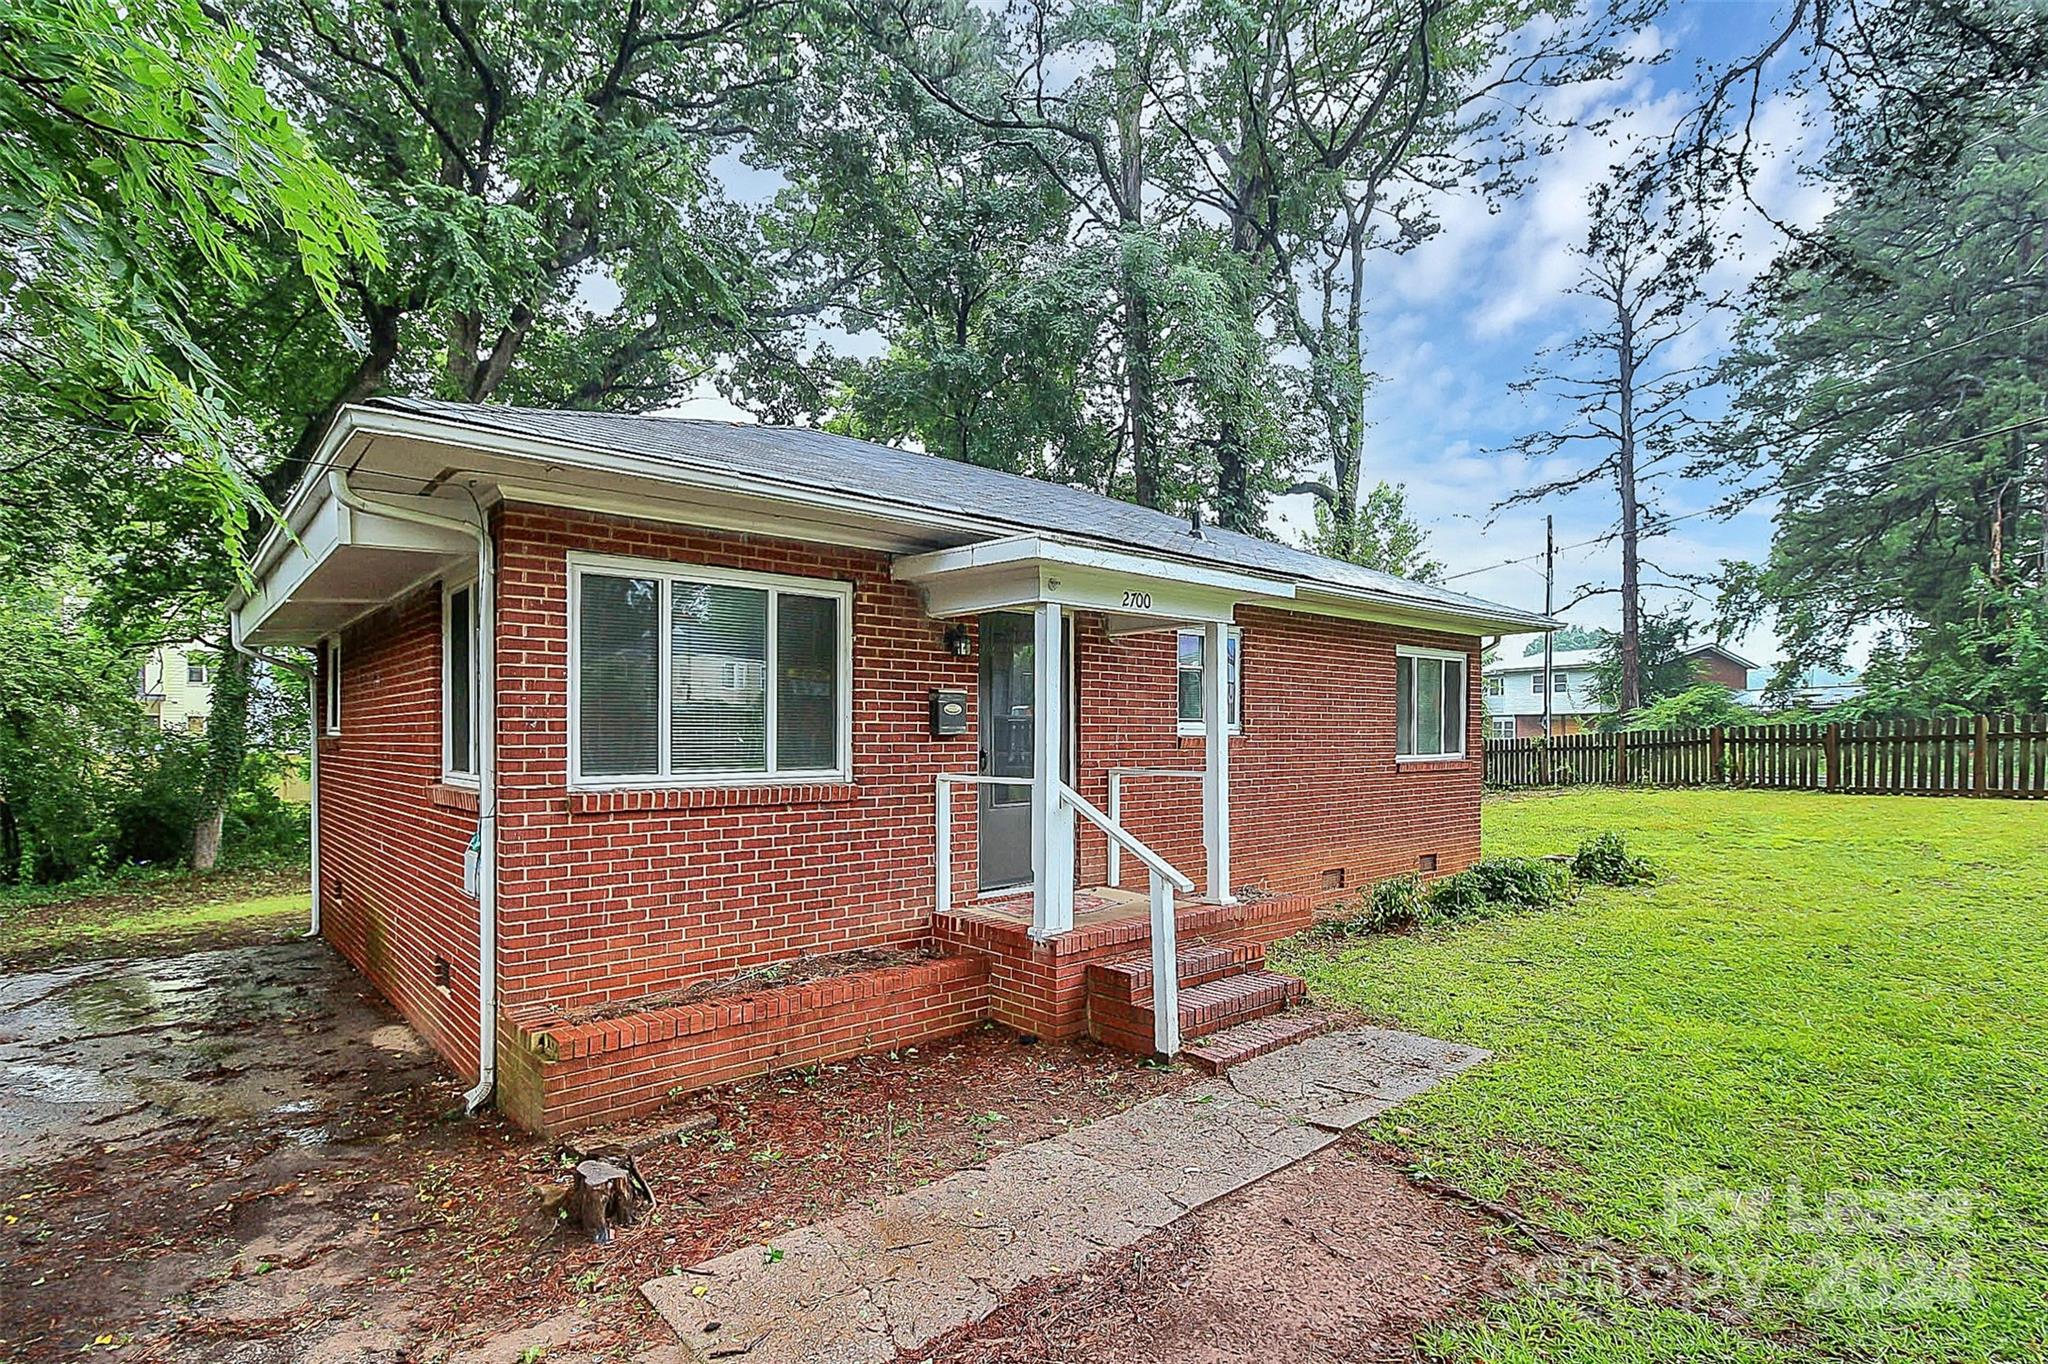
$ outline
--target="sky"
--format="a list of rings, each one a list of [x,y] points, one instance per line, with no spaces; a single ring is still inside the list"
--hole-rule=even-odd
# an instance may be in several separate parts
[[[1628,139],[1665,137],[1682,116],[1701,69],[1750,52],[1783,12],[1777,0],[1676,0],[1655,25],[1637,38],[1638,53],[1665,52],[1666,60],[1629,71],[1617,80],[1552,92],[1553,111],[1612,125],[1599,134],[1577,128],[1533,168],[1530,186],[1516,198],[1492,206],[1471,195],[1446,195],[1435,205],[1442,231],[1408,253],[1378,258],[1365,325],[1367,362],[1380,378],[1368,399],[1364,485],[1383,479],[1406,485],[1409,506],[1456,589],[1526,609],[1542,607],[1544,514],[1556,516],[1558,602],[1618,581],[1618,548],[1593,542],[1610,530],[1618,512],[1611,485],[1495,513],[1493,505],[1520,489],[1570,470],[1570,457],[1538,467],[1505,446],[1559,418],[1550,400],[1512,389],[1544,349],[1568,339],[1587,315],[1570,291],[1577,269],[1569,250],[1586,232],[1586,194],[1623,155]],[[1759,112],[1767,167],[1757,197],[1782,220],[1810,225],[1826,211],[1826,192],[1797,173],[1811,136],[1796,104],[1778,97]],[[1712,572],[1723,559],[1760,559],[1769,544],[1770,506],[1758,504],[1729,520],[1700,515],[1677,525],[1650,553],[1673,573]],[[1762,219],[1737,215],[1725,221],[1718,284],[1735,290],[1767,263],[1777,240]],[[1271,526],[1284,540],[1300,541],[1310,525],[1310,498],[1281,498],[1272,509]],[[1680,515],[1713,505],[1723,490],[1712,483],[1672,483],[1662,493],[1667,509]],[[1612,593],[1590,598],[1563,614],[1573,624],[1613,628],[1619,618]],[[1779,657],[1767,624],[1727,643],[1760,666]],[[675,409],[684,415],[751,419],[709,390]],[[1723,322],[1690,337],[1704,360],[1727,332]],[[732,162],[729,189],[746,197],[750,173]],[[1657,608],[1688,599],[1670,590],[1650,590],[1647,603]],[[1704,624],[1707,608],[1695,601],[1693,615]]]

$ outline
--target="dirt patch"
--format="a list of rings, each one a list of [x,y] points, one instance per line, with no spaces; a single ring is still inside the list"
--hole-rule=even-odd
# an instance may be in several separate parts
[[[903,1359],[942,1364],[1085,1361],[1170,1361],[1191,1364],[1258,1359],[1360,1364],[1416,1360],[1415,1336],[1435,1325],[1471,1315],[1488,1299],[1514,1291],[1534,1262],[1500,1223],[1417,1187],[1396,1166],[1361,1141],[1349,1139],[1323,1153],[1288,1167],[1123,1250],[1099,1257],[1081,1272],[1036,1282],[977,1325],[962,1329]]]
[[[568,1023],[583,1023],[616,1018],[712,999],[772,992],[817,981],[930,961],[939,955],[931,949],[919,947],[898,949],[864,949],[774,963],[728,976],[697,982],[684,989],[564,1011],[561,1018]]]
[[[1025,1045],[1000,1030],[688,1096],[673,1112],[677,1121],[702,1111],[709,1122],[638,1157],[662,1202],[649,1219],[600,1249],[557,1227],[540,1210],[568,1175],[556,1150],[495,1119],[458,1116],[460,1086],[356,974],[316,941],[17,973],[0,982],[0,1218],[0,1360],[68,1359],[96,1341],[111,1359],[251,1364],[444,1358],[458,1346],[549,1322],[573,1321],[573,1349],[549,1349],[549,1361],[623,1359],[669,1336],[635,1289],[645,1279],[969,1165],[1187,1083],[1191,1076],[1091,1045]]]

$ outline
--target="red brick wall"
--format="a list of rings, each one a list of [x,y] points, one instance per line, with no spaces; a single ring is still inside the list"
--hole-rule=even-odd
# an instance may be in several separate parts
[[[1694,674],[1703,682],[1713,682],[1737,691],[1746,689],[1748,685],[1748,670],[1724,656],[1717,654],[1703,654],[1691,658]]]
[[[320,867],[323,935],[364,972],[434,1047],[468,1079],[477,1073],[477,904],[462,893],[462,858],[477,828],[472,802],[437,787],[441,774],[441,613],[439,588],[429,586],[347,630],[341,648],[341,733],[320,739]],[[448,987],[436,986],[436,959],[447,962]]]
[[[1439,872],[1460,869],[1478,856],[1481,710],[1477,640],[1317,616],[1248,608],[1241,610],[1241,733],[1231,740],[1232,881],[1276,894],[1318,891],[1325,870],[1342,869],[1349,887],[1416,869],[1419,856],[1435,853]],[[1177,735],[1177,683],[1172,633],[1109,638],[1096,620],[1083,618],[1077,645],[1081,695],[1079,788],[1084,796],[1105,807],[1110,766],[1148,766],[1198,771],[1204,763],[1205,740]],[[1467,760],[1397,763],[1394,730],[1394,676],[1396,643],[1467,651]],[[1125,825],[1201,886],[1204,876],[1200,783],[1186,778],[1124,778]],[[1100,882],[1106,863],[1106,844],[1087,829],[1081,843],[1082,881]],[[1126,862],[1128,886],[1143,888],[1143,872]]]
[[[516,506],[499,514],[499,918],[502,1001],[507,1008],[623,1002],[778,959],[927,940],[932,932],[935,773],[974,770],[976,737],[930,738],[926,702],[934,686],[976,692],[977,660],[950,656],[913,590],[891,580],[885,555]],[[590,551],[849,581],[854,587],[854,783],[571,794],[567,787],[567,553]],[[1413,868],[1428,853],[1448,872],[1478,855],[1480,762],[1397,764],[1393,751],[1394,643],[1472,648],[1476,641],[1275,611],[1244,610],[1244,733],[1233,741],[1233,881],[1277,894],[1321,891],[1324,871],[1342,868],[1348,887]],[[476,825],[456,794],[440,786],[439,595],[427,588],[350,631],[343,647],[343,735],[322,741],[322,872],[329,934],[460,1069],[474,1068],[475,904],[460,892],[461,855]],[[1110,765],[1201,766],[1202,739],[1177,737],[1172,633],[1110,640],[1091,616],[1075,631],[1081,693],[1079,789],[1102,805]],[[1199,782],[1145,778],[1127,787],[1127,822],[1199,883],[1203,868]],[[976,886],[975,792],[968,786],[955,795],[954,885],[963,898]],[[1468,751],[1478,752],[1479,674],[1475,647],[1468,673]],[[1083,881],[1101,880],[1105,845],[1091,830],[1082,840]],[[449,962],[450,988],[433,986],[435,958]]]
[[[501,1042],[500,1107],[526,1129],[547,1135],[645,1114],[661,1106],[676,1088],[697,1088],[948,1036],[967,1030],[988,1015],[988,967],[979,957],[961,956],[812,982],[757,995],[714,1000],[593,1023],[560,1024],[538,1009],[510,1010]]]
[[[938,741],[928,735],[928,695],[933,687],[975,688],[976,663],[944,652],[942,623],[926,617],[914,590],[890,579],[885,555],[670,528],[592,516],[512,506],[501,520],[499,781],[500,919],[504,1004],[544,1000],[568,1006],[625,1000],[783,958],[916,942],[928,936],[934,895],[935,773],[975,770],[978,746],[972,734]],[[846,581],[854,584],[854,784],[570,796],[567,787],[567,553],[589,551]],[[975,806],[970,792],[956,801],[957,885],[974,885]]]

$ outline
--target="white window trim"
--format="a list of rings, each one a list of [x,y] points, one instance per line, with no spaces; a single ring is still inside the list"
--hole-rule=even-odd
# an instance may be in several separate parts
[[[1397,730],[1395,741],[1396,760],[1400,763],[1424,763],[1464,761],[1468,756],[1466,749],[1471,709],[1469,690],[1471,665],[1469,655],[1458,651],[1403,645],[1396,648],[1396,657],[1458,661],[1466,666],[1465,694],[1461,699],[1461,720],[1458,751],[1434,754],[1403,754],[1399,749],[1401,738]],[[1413,701],[1411,697],[1411,716],[1413,713]]]
[[[853,678],[854,592],[851,582],[731,569],[683,562],[572,551],[566,556],[568,604],[567,673],[567,771],[570,790],[595,790],[767,786],[796,783],[853,780]],[[838,768],[773,770],[776,744],[776,618],[771,618],[766,640],[765,743],[770,772],[732,771],[583,776],[580,769],[580,673],[581,581],[584,573],[663,579],[658,608],[656,762],[665,767],[671,760],[671,581],[714,583],[837,599],[840,608]]]
[[[483,626],[475,617],[477,597],[474,574],[464,578],[444,579],[441,588],[441,667],[440,686],[442,781],[448,785],[477,786],[480,782],[481,741],[477,728],[481,710],[482,689],[477,645]],[[454,770],[452,714],[447,702],[447,672],[452,653],[450,600],[454,593],[469,590],[472,631],[470,646],[470,665],[471,771],[463,772]]]
[[[1205,720],[1181,720],[1178,713],[1179,638],[1190,635],[1206,640],[1206,631],[1202,629],[1180,629],[1175,631],[1175,670],[1176,730],[1179,737],[1203,737],[1208,733]],[[1237,716],[1226,726],[1226,733],[1232,736],[1241,735],[1244,703],[1245,654],[1241,627],[1231,626],[1228,631],[1229,639],[1237,641],[1239,666],[1237,697]],[[1204,665],[1206,670],[1207,661],[1205,656]]]
[[[335,737],[341,735],[341,642],[339,636],[332,636],[323,641],[324,660],[322,736]]]

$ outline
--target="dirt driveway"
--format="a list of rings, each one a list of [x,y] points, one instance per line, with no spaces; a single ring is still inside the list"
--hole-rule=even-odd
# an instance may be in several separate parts
[[[558,1153],[496,1120],[458,1117],[459,1086],[359,977],[319,942],[298,941],[30,969],[0,979],[0,1357],[3,1361],[80,1357],[229,1364],[382,1364],[386,1361],[587,1361],[667,1358],[675,1340],[634,1291],[638,1282],[785,1228],[832,1216],[850,1201],[897,1191],[1182,1085],[1187,1078],[1096,1047],[1027,1046],[993,1029],[949,1043],[705,1092],[672,1116],[696,1126],[641,1158],[662,1202],[653,1219],[603,1251],[557,1229],[542,1201],[563,1180]]]

